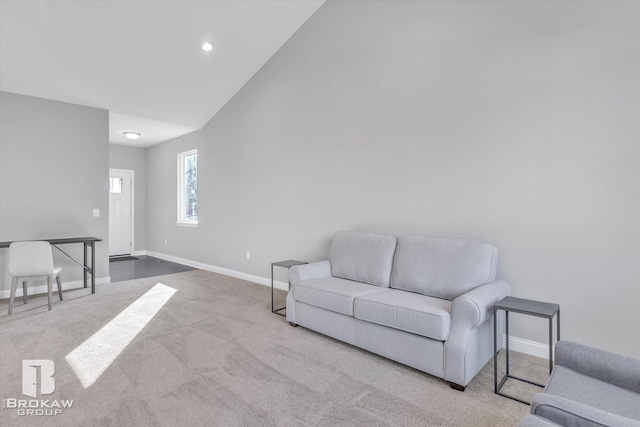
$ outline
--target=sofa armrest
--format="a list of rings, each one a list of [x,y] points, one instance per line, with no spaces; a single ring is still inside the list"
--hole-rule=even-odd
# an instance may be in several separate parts
[[[480,286],[460,296],[454,300],[451,309],[451,320],[452,328],[457,327],[464,327],[470,329],[479,325],[492,316],[493,312],[493,306],[504,297],[510,294],[511,290],[509,284],[501,280],[496,281]]]
[[[531,405],[531,414],[541,417],[563,426],[601,426],[640,427],[640,421],[628,418],[571,400],[560,396],[544,393],[539,393],[535,395]]]
[[[486,362],[485,358],[489,354],[493,355],[492,325],[486,324],[492,317],[494,304],[510,293],[510,286],[502,280],[498,280],[480,286],[460,296],[453,301],[450,314],[450,328],[449,335],[445,343],[445,380],[465,387],[476,373]],[[479,334],[484,334],[481,342],[469,343]]]
[[[624,356],[570,341],[561,341],[556,344],[555,352],[556,364],[564,366],[572,370],[580,373],[634,392],[640,394],[640,360]]]
[[[331,266],[329,261],[323,261],[301,265],[293,266],[289,269],[289,280],[292,285],[303,281],[316,279],[329,278],[331,277]]]
[[[300,265],[292,266],[289,270],[289,281],[291,284],[291,289],[287,295],[286,304],[286,317],[288,321],[294,324],[296,323],[295,304],[295,300],[294,296],[297,284],[304,281],[317,279],[330,278],[331,276],[331,266],[330,261],[323,261]]]

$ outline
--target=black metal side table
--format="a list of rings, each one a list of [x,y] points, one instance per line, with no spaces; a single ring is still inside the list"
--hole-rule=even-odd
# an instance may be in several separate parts
[[[300,265],[308,264],[308,262],[293,260],[287,260],[285,261],[275,262],[271,264],[271,304],[272,312],[279,315],[284,316],[286,315],[279,312],[285,310],[287,306],[275,309],[274,304],[274,287],[273,270],[274,266],[286,268],[288,269],[293,266]],[[291,284],[289,281],[289,290]]]
[[[549,372],[553,371],[553,317],[556,316],[557,333],[556,342],[560,340],[560,308],[559,304],[549,303],[507,296],[494,305],[493,311],[494,319],[494,393],[527,404],[531,403],[499,392],[509,377],[510,378],[544,388],[545,385],[511,375],[509,371],[509,312],[521,313],[523,314],[546,318],[549,320]],[[497,314],[498,310],[504,310],[506,327],[505,331],[506,339],[506,374],[499,383],[497,370],[498,366],[497,358],[498,350],[497,323]]]

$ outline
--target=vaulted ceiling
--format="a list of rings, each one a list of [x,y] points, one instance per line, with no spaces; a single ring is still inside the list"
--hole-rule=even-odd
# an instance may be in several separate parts
[[[0,1],[0,90],[110,110],[110,142],[138,146],[150,146],[201,129],[312,15],[325,0],[187,1],[101,1],[6,1]],[[124,130],[142,133],[142,138],[132,142],[123,136]],[[213,51],[205,52],[201,47],[205,41],[214,44]]]

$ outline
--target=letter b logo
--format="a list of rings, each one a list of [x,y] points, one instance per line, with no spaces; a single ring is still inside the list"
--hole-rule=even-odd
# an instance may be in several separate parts
[[[53,360],[22,360],[22,394],[35,398],[37,397],[37,368],[40,367],[40,394],[52,394],[55,390],[55,381],[53,378],[55,371],[55,366]]]

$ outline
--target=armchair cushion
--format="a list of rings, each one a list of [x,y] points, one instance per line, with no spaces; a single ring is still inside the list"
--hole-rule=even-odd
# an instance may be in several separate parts
[[[559,426],[554,423],[543,418],[538,417],[533,415],[527,415],[519,422],[519,427],[554,427]]]
[[[629,426],[640,427],[640,394],[637,390],[640,385],[640,361],[584,345],[568,341],[559,341],[556,346],[556,365],[543,393],[535,395],[531,408],[531,413],[564,426]]]
[[[566,398],[599,409],[633,419],[640,420],[640,395],[630,391],[581,373],[572,370],[556,364],[545,390],[545,393]]]
[[[535,395],[531,405],[531,414],[542,417],[554,423],[567,427],[600,427],[605,426],[614,427],[640,427],[640,421],[609,412],[592,406],[559,396],[546,393],[539,393]]]

